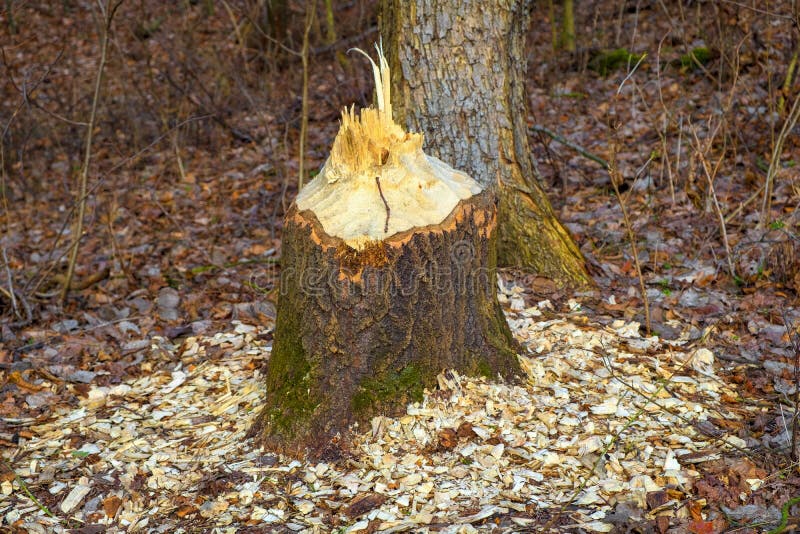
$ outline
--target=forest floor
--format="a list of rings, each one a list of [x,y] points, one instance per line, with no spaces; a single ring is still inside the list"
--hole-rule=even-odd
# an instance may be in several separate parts
[[[376,531],[732,532],[789,531],[797,524],[800,473],[791,453],[796,431],[800,311],[800,136],[796,127],[774,159],[772,150],[800,89],[797,79],[781,91],[798,39],[787,1],[752,10],[731,2],[650,3],[596,2],[578,7],[579,54],[553,53],[548,19],[534,17],[529,54],[530,141],[554,205],[586,255],[598,288],[574,295],[533,274],[504,269],[498,292],[516,337],[530,350],[521,356],[529,381],[514,387],[444,374],[437,389],[399,418],[378,418],[355,438],[350,457],[326,464],[295,461],[260,450],[243,436],[261,401],[259,370],[269,356],[275,315],[274,288],[279,269],[281,217],[296,192],[302,73],[293,53],[265,62],[270,43],[246,31],[248,2],[226,2],[209,16],[207,3],[125,2],[116,16],[92,153],[85,234],[79,250],[76,286],[63,306],[57,297],[69,250],[77,180],[100,48],[93,3],[7,2],[0,21],[3,46],[0,316],[0,501],[1,529],[30,531],[195,530]],[[360,36],[332,46],[312,42],[308,168],[319,169],[329,149],[342,105],[368,103],[369,70],[353,56],[342,62],[335,52],[376,40],[374,4],[363,0],[337,10],[339,35]],[[650,334],[622,204],[628,212],[649,304]],[[776,172],[770,210],[762,217],[763,187],[771,164]],[[623,180],[617,197],[607,170],[586,154],[617,164]],[[545,128],[582,147],[578,152],[543,132]],[[299,50],[296,26],[285,46]],[[302,8],[292,7],[291,16],[302,26]]]

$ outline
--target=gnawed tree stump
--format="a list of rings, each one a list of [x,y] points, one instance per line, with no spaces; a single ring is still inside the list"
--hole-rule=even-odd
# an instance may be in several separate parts
[[[303,190],[285,218],[282,242],[282,274],[273,351],[266,369],[266,404],[251,432],[275,451],[321,455],[354,423],[365,423],[374,415],[400,413],[408,402],[422,399],[423,389],[435,387],[437,374],[451,368],[465,374],[511,379],[520,373],[514,341],[496,298],[496,211],[493,197],[472,179],[422,152],[422,135],[406,133],[392,121],[388,95],[388,70],[381,56],[383,70],[375,66],[380,108],[362,110],[360,117],[346,110],[329,159],[319,176]]]

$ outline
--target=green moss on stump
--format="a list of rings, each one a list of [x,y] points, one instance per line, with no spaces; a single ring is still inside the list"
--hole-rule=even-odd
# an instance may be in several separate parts
[[[272,359],[267,368],[266,382],[269,408],[260,415],[260,424],[268,435],[281,435],[292,438],[298,430],[307,424],[319,402],[311,396],[310,377],[311,367],[302,344],[300,317],[295,314],[282,314],[278,319],[276,326],[276,344],[274,348],[280,351],[280,357]]]
[[[488,378],[493,378],[493,370],[489,363],[484,359],[479,359],[477,363],[477,371],[480,376]]]
[[[382,407],[389,405],[406,404],[413,401],[422,401],[425,383],[431,380],[424,380],[426,373],[416,365],[410,364],[399,371],[390,370],[381,376],[371,377],[362,381],[352,400],[352,407],[354,414],[359,417],[380,412]],[[428,375],[432,374],[428,371]]]

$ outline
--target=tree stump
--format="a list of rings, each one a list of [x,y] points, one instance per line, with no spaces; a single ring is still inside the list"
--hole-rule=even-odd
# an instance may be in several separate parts
[[[494,197],[470,178],[422,152],[422,135],[408,134],[392,121],[388,86],[389,72],[381,53],[381,69],[374,65],[380,108],[362,110],[360,117],[346,110],[329,159],[322,171],[302,192],[286,216],[282,238],[281,275],[274,345],[266,370],[266,403],[251,432],[269,448],[281,452],[325,456],[339,437],[345,437],[352,423],[365,423],[374,416],[399,414],[408,402],[421,400],[424,389],[436,387],[438,374],[451,368],[461,373],[511,380],[521,373],[515,350],[516,346],[496,297],[496,239],[497,217]]]

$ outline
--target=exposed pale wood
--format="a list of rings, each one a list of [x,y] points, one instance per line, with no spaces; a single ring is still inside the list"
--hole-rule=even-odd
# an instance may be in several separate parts
[[[361,250],[370,244],[411,228],[441,223],[449,214],[460,200],[468,198],[482,190],[480,184],[462,172],[457,171],[439,159],[427,155],[422,151],[423,135],[416,133],[408,133],[392,119],[390,70],[382,51],[378,46],[378,63],[374,62],[365,52],[358,50],[368,58],[372,65],[377,95],[377,108],[368,108],[356,111],[354,107],[343,111],[340,129],[333,143],[330,156],[319,174],[297,197],[298,209],[313,211],[328,234],[343,239],[348,246]]]

